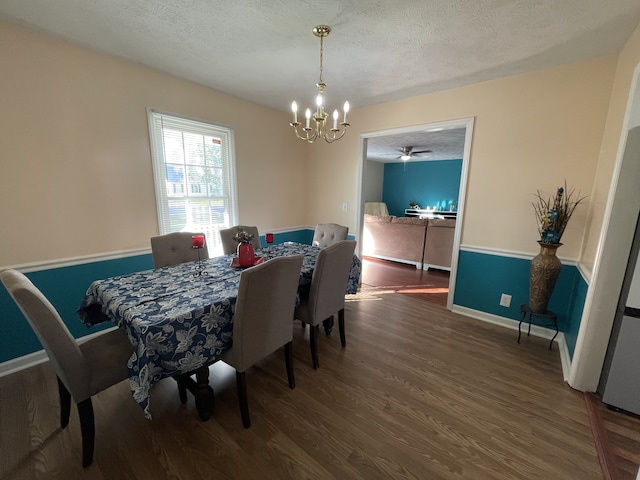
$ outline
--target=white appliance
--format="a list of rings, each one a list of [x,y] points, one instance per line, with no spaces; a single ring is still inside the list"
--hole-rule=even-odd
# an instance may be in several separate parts
[[[640,262],[638,262],[638,252],[640,248],[640,220],[636,227],[636,231],[617,310],[599,388],[604,403],[610,406],[640,415]]]

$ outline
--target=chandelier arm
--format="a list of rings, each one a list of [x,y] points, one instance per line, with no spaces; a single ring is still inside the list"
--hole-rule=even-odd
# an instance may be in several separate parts
[[[331,134],[327,133],[324,133],[323,137],[327,143],[333,143],[333,142],[342,138],[346,132],[346,127],[348,124],[342,130],[336,129],[331,129]]]
[[[302,128],[304,134],[301,134],[298,128],[300,124],[299,122],[293,122],[289,125],[293,127],[293,128],[297,138],[308,142],[313,143],[318,136],[318,132],[310,128]]]

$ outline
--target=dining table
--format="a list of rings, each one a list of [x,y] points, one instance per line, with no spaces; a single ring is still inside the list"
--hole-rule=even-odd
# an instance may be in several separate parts
[[[208,381],[208,367],[231,347],[233,338],[233,319],[241,274],[247,267],[239,267],[235,253],[93,281],[89,287],[77,311],[80,320],[88,326],[111,322],[125,331],[135,350],[127,363],[130,385],[133,397],[143,410],[146,417],[150,418],[150,392],[153,385],[164,378],[173,377],[177,380],[181,401],[186,402],[186,387],[194,394],[197,409],[201,419],[206,420],[212,415],[214,399],[213,390]],[[281,256],[303,255],[298,292],[303,295],[309,288],[320,247],[294,242],[285,242],[256,250],[256,264]],[[345,294],[355,294],[358,288],[362,265],[360,259],[354,255]],[[195,373],[196,381],[190,377]]]

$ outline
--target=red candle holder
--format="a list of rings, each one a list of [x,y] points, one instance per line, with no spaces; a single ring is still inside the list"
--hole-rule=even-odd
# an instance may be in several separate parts
[[[204,247],[205,243],[205,239],[204,235],[193,235],[192,238],[192,247],[195,249],[200,249]]]
[[[192,247],[197,250],[198,256],[198,261],[196,262],[194,276],[199,277],[197,276],[207,275],[204,264],[202,262],[200,251],[205,245],[205,235],[192,235]]]
[[[272,233],[266,233],[265,235],[265,239],[268,245],[274,242],[274,234]]]
[[[268,245],[267,248],[267,252],[266,254],[268,260],[270,256],[270,246],[274,241],[274,234],[272,233],[266,233],[265,236],[265,240]]]

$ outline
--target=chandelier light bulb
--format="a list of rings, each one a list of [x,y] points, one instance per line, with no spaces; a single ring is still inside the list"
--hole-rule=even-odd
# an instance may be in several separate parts
[[[296,101],[293,101],[291,107],[292,111],[294,115],[294,123],[297,123],[297,105]]]
[[[334,109],[333,114],[333,129],[336,130],[337,130],[337,123],[339,115],[339,113],[337,109]]]
[[[309,128],[311,115],[311,111],[308,107],[305,112],[306,124],[306,128]]]

